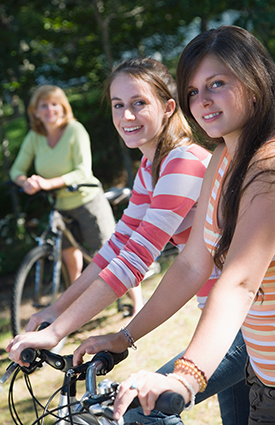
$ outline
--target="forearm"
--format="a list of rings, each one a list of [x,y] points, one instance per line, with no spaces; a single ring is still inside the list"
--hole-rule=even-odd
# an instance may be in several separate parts
[[[206,270],[203,271],[196,267],[194,268],[190,268],[182,253],[168,270],[160,283],[154,293],[142,309],[127,326],[135,341],[139,339],[160,325],[168,319],[182,307],[194,296],[207,280],[209,276]]]
[[[91,319],[105,309],[117,299],[117,295],[103,279],[97,278],[59,317],[55,320],[51,326],[51,330],[54,335],[56,335],[59,341],[72,332],[78,329],[85,324]]]
[[[208,298],[198,325],[191,342],[185,353],[186,357],[192,359],[205,372],[208,380],[216,369],[231,345],[245,318],[254,299],[254,294],[250,292],[241,284],[232,289],[232,287],[227,289],[225,281],[220,281],[212,291]]]
[[[79,296],[81,296],[91,284],[98,276],[101,270],[99,266],[98,266],[93,262],[87,266],[87,267],[80,276],[55,302],[52,307],[56,315],[58,316],[64,312]]]
[[[54,178],[48,180],[48,181],[51,187],[51,189],[56,189],[62,187],[66,186],[65,185],[64,179],[61,177],[56,177]]]
[[[52,190],[60,188],[65,186],[65,183],[63,177],[55,177],[50,179],[46,179],[40,176],[36,175],[32,175],[31,179],[33,179],[38,184],[40,189],[43,190]]]

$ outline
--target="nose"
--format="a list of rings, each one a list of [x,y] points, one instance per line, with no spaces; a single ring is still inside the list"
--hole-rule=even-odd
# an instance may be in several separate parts
[[[46,106],[46,110],[48,111],[52,111],[54,109],[51,104],[47,104]]]
[[[131,108],[125,108],[124,113],[124,118],[127,120],[133,120],[135,119],[135,115],[134,114],[130,109]]]
[[[212,104],[213,102],[209,92],[204,91],[200,91],[199,94],[199,100],[200,104],[204,107],[206,107]]]

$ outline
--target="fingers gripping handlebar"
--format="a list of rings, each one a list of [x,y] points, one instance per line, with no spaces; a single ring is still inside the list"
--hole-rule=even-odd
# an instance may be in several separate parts
[[[30,374],[44,361],[54,368],[66,372],[70,369],[77,374],[85,373],[90,368],[88,367],[97,364],[95,371],[96,375],[105,375],[112,370],[114,366],[123,360],[128,356],[128,350],[126,350],[122,353],[113,353],[106,351],[99,352],[93,357],[91,361],[85,363],[74,367],[72,365],[72,355],[68,356],[61,356],[46,350],[24,349],[21,354],[21,359],[23,362],[30,363],[30,367],[24,367],[24,369],[30,370]],[[183,398],[180,394],[170,391],[166,391],[160,395],[156,402],[155,409],[169,415],[176,414],[180,414],[184,408],[185,403]],[[83,405],[87,411],[93,412],[94,405],[96,400],[92,398],[85,400]],[[131,404],[128,409],[136,408],[141,405],[137,396]],[[107,415],[111,415],[110,411]],[[36,362],[38,358],[40,361]]]
[[[100,363],[100,367],[97,370],[97,375],[105,375],[112,370],[114,366],[123,360],[128,356],[128,349],[121,353],[113,353],[105,351],[97,353],[92,359],[92,360],[81,365],[73,367],[72,360],[72,355],[66,356],[62,356],[45,349],[41,350],[36,350],[31,348],[27,348],[22,351],[20,358],[25,363],[30,363],[30,367],[25,367],[25,369],[30,369],[32,370],[35,365],[36,360],[39,359],[43,362],[45,362],[54,368],[65,372],[72,368],[75,373],[81,373],[85,371],[91,363],[95,363],[96,362]]]

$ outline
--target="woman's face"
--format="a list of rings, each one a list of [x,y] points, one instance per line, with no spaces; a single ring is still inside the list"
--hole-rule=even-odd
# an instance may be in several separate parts
[[[139,148],[146,157],[152,161],[156,147],[155,137],[162,131],[165,118],[170,107],[167,103],[165,108],[156,96],[148,83],[142,80],[133,78],[127,74],[122,73],[115,78],[110,87],[110,95],[112,107],[112,116],[114,125],[127,146],[130,148]]]
[[[40,119],[47,129],[48,126],[58,126],[63,123],[64,115],[64,109],[62,105],[55,96],[51,96],[46,98],[40,98],[38,101],[36,111],[36,117]]]
[[[226,142],[231,142],[236,143],[244,125],[250,117],[253,103],[252,96],[247,90],[242,82],[214,55],[207,55],[198,65],[190,81],[188,90],[189,106],[191,112],[194,118],[210,137],[215,138],[223,137]]]

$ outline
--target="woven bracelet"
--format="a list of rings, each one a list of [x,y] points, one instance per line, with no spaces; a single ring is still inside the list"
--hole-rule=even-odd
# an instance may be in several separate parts
[[[128,329],[125,327],[123,328],[120,329],[120,330],[124,335],[127,339],[129,344],[129,347],[135,350],[137,350],[137,346],[135,345],[135,341],[132,336]]]

